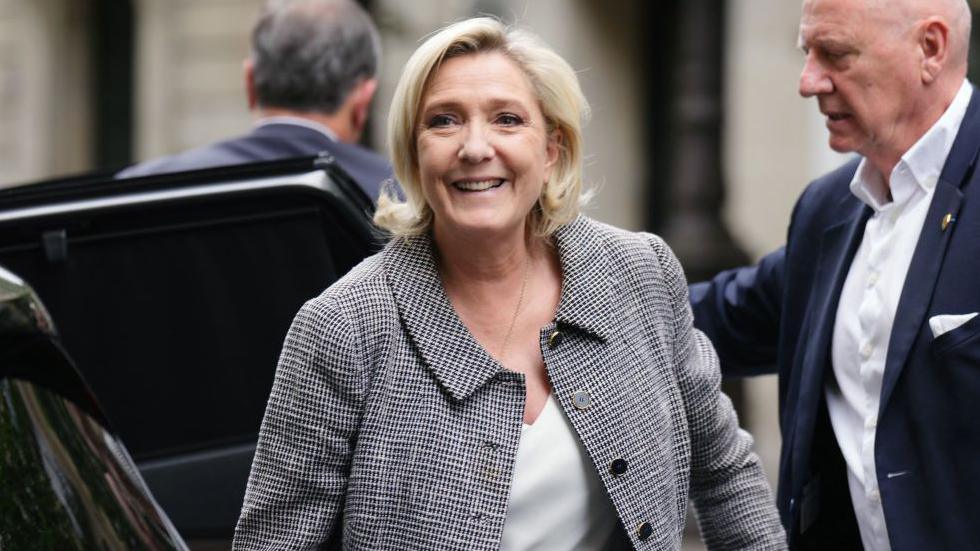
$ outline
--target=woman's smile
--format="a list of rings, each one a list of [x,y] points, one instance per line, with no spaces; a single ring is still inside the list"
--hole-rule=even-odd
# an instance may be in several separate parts
[[[530,81],[516,63],[501,53],[493,52],[451,58],[445,61],[424,90],[416,135],[419,173],[422,190],[434,214],[434,230],[443,237],[460,237],[473,232],[486,236],[488,231],[498,238],[505,236],[523,240],[525,224],[541,193],[557,157],[557,146],[547,134],[547,125]]]
[[[468,192],[484,192],[488,190],[495,189],[504,184],[506,180],[502,179],[486,178],[488,179],[466,180],[460,180],[452,182],[452,186],[461,191]]]

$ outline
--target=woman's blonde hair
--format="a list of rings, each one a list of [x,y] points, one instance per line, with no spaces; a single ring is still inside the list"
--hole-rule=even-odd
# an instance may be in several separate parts
[[[581,126],[590,111],[575,73],[569,64],[535,36],[525,31],[510,29],[494,18],[481,17],[454,23],[433,34],[416,50],[407,63],[395,90],[388,116],[388,146],[396,177],[403,187],[406,199],[401,202],[389,187],[382,192],[374,218],[376,224],[394,235],[419,235],[431,230],[433,214],[422,193],[416,143],[419,111],[425,87],[445,59],[478,53],[499,52],[515,62],[528,77],[547,123],[548,134],[557,130],[560,136],[558,160],[531,214],[530,225],[534,235],[547,236],[576,217],[585,198],[582,193],[582,148]]]

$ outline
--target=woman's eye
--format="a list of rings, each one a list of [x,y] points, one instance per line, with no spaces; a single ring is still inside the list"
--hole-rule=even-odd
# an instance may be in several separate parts
[[[444,128],[452,125],[455,123],[455,119],[453,116],[446,114],[438,114],[430,118],[427,124],[428,128]]]
[[[509,113],[505,113],[497,116],[496,122],[504,126],[521,126],[524,122],[522,118],[514,114]]]

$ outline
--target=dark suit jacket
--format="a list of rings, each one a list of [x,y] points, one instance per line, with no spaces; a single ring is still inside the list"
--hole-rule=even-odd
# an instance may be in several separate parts
[[[934,315],[980,312],[980,183],[974,169],[980,144],[980,94],[975,92],[941,175],[902,290],[887,354],[874,452],[887,529],[893,549],[980,549],[980,316],[934,340],[927,320]],[[717,348],[726,375],[747,375],[778,371],[780,424],[783,443],[780,463],[778,504],[792,544],[797,548],[860,548],[841,457],[827,419],[823,385],[832,376],[830,351],[834,321],[841,290],[871,211],[848,190],[859,161],[855,160],[810,184],[794,209],[786,246],[764,258],[757,266],[724,272],[709,282],[690,287],[696,326],[706,332]],[[941,221],[948,212],[956,219],[943,231]]]
[[[335,158],[338,165],[358,183],[372,201],[377,201],[382,181],[393,179],[392,167],[383,157],[359,145],[338,142],[313,129],[289,123],[274,123],[256,127],[249,134],[135,165],[118,172],[116,178],[126,178],[206,168],[317,155],[322,152],[327,152]]]

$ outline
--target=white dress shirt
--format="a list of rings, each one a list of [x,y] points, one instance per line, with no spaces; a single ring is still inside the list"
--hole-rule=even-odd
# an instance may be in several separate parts
[[[963,118],[972,93],[972,86],[965,80],[952,103],[936,124],[908,150],[891,172],[888,184],[866,159],[862,160],[850,185],[851,192],[874,211],[865,228],[863,237],[845,281],[836,314],[832,345],[833,378],[828,381],[825,390],[830,420],[847,467],[849,489],[863,545],[866,550],[886,551],[891,549],[878,487],[874,449],[882,383],[891,332],[899,300],[910,264],[937,182]]]
[[[599,551],[608,548],[618,522],[618,517],[592,462],[553,395],[549,395],[545,406],[532,426],[524,424],[518,448],[501,543],[501,551],[560,550]]]

